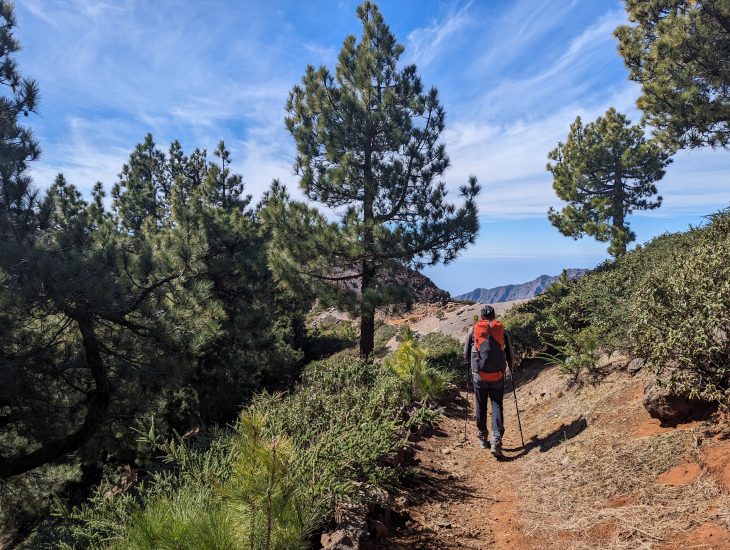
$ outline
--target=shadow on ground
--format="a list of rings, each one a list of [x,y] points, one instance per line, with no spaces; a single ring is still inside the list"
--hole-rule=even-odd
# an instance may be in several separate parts
[[[543,437],[539,437],[535,436],[525,443],[524,449],[520,447],[512,448],[504,448],[504,452],[513,452],[520,451],[515,456],[506,456],[501,460],[506,461],[511,461],[516,460],[529,453],[534,449],[539,449],[540,452],[546,452],[580,434],[587,426],[586,418],[580,417],[567,424],[564,423],[549,434]]]

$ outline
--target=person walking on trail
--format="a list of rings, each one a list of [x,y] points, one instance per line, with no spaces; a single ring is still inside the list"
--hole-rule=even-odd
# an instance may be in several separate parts
[[[504,432],[503,409],[503,400],[506,366],[512,369],[514,355],[509,334],[501,322],[495,319],[495,309],[488,305],[481,309],[480,318],[469,333],[464,350],[464,359],[469,362],[476,402],[476,422],[480,447],[484,449],[491,448],[491,453],[498,458],[502,458],[502,437]],[[487,400],[491,401],[491,445],[488,437],[487,422]]]

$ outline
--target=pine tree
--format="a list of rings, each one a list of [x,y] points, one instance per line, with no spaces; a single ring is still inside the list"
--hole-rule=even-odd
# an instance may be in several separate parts
[[[571,125],[566,144],[561,143],[548,155],[551,162],[546,166],[553,176],[553,187],[558,197],[569,203],[560,211],[550,208],[548,215],[550,222],[565,235],[577,239],[587,234],[602,242],[610,242],[609,253],[615,256],[625,253],[627,245],[636,238],[625,218],[636,210],[656,209],[661,205],[662,198],[658,195],[655,183],[663,177],[665,168],[671,161],[670,154],[660,146],[645,139],[642,127],[631,123],[626,116],[610,108],[605,115],[584,126],[579,116]]]
[[[695,147],[706,146],[727,148],[730,143],[730,3],[726,0],[624,0],[632,24],[619,26],[615,32],[619,42],[619,50],[630,72],[630,78],[642,84],[642,93],[637,104],[644,112],[646,121],[658,130],[657,134],[665,143],[673,147]]]
[[[157,225],[168,213],[164,210],[168,204],[172,180],[170,172],[165,170],[165,154],[157,148],[151,134],[147,134],[143,143],[137,145],[128,162],[122,168],[119,180],[112,188],[113,208],[118,214],[122,228],[134,234],[140,234],[145,220],[149,219]]]
[[[40,148],[31,131],[19,124],[19,117],[26,117],[32,112],[36,111],[39,96],[38,85],[34,80],[21,77],[13,56],[21,47],[12,34],[16,24],[12,3],[0,0],[0,87],[1,91],[0,96],[0,237],[7,236],[10,232],[15,240],[20,239],[32,222],[32,209],[37,197],[37,192],[33,187],[31,178],[25,172],[27,163],[37,159],[40,154]]]
[[[447,202],[445,184],[439,180],[450,164],[443,143],[438,140],[444,128],[445,113],[435,88],[425,91],[414,65],[397,67],[404,48],[396,40],[376,5],[367,0],[356,9],[363,28],[359,43],[353,34],[345,38],[334,75],[325,67],[308,67],[301,83],[293,88],[288,99],[286,124],[297,145],[296,173],[300,176],[300,187],[308,198],[339,214],[339,223],[329,223],[320,213],[297,202],[280,208],[272,251],[284,277],[300,271],[313,283],[359,283],[360,352],[363,357],[373,352],[375,307],[395,298],[395,290],[382,283],[385,272],[410,264],[416,267],[453,260],[466,245],[473,243],[479,225],[474,200],[480,190],[474,176],[460,189],[465,202],[460,209]]]

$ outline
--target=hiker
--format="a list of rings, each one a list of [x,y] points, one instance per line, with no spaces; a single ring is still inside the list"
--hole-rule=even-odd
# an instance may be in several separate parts
[[[464,358],[470,365],[476,404],[476,422],[480,447],[484,449],[491,449],[491,453],[498,458],[502,458],[502,437],[504,432],[503,415],[504,374],[507,366],[512,369],[514,355],[509,334],[501,322],[495,319],[495,309],[488,305],[481,309],[480,318],[469,333],[464,350]],[[487,416],[487,398],[491,403],[491,427],[492,435],[490,444],[486,422]]]

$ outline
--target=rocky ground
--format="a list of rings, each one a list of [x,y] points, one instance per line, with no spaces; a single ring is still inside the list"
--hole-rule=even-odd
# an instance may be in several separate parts
[[[467,304],[455,302],[449,302],[445,308],[431,305],[417,305],[409,315],[394,317],[384,319],[387,323],[398,325],[408,323],[413,332],[417,335],[424,335],[431,332],[440,332],[454,337],[462,341],[466,338],[469,328],[473,326],[476,317],[485,304],[481,303]],[[511,307],[526,300],[517,300],[517,301],[497,303],[492,304],[497,315],[501,316]],[[395,339],[390,344],[396,345]]]

